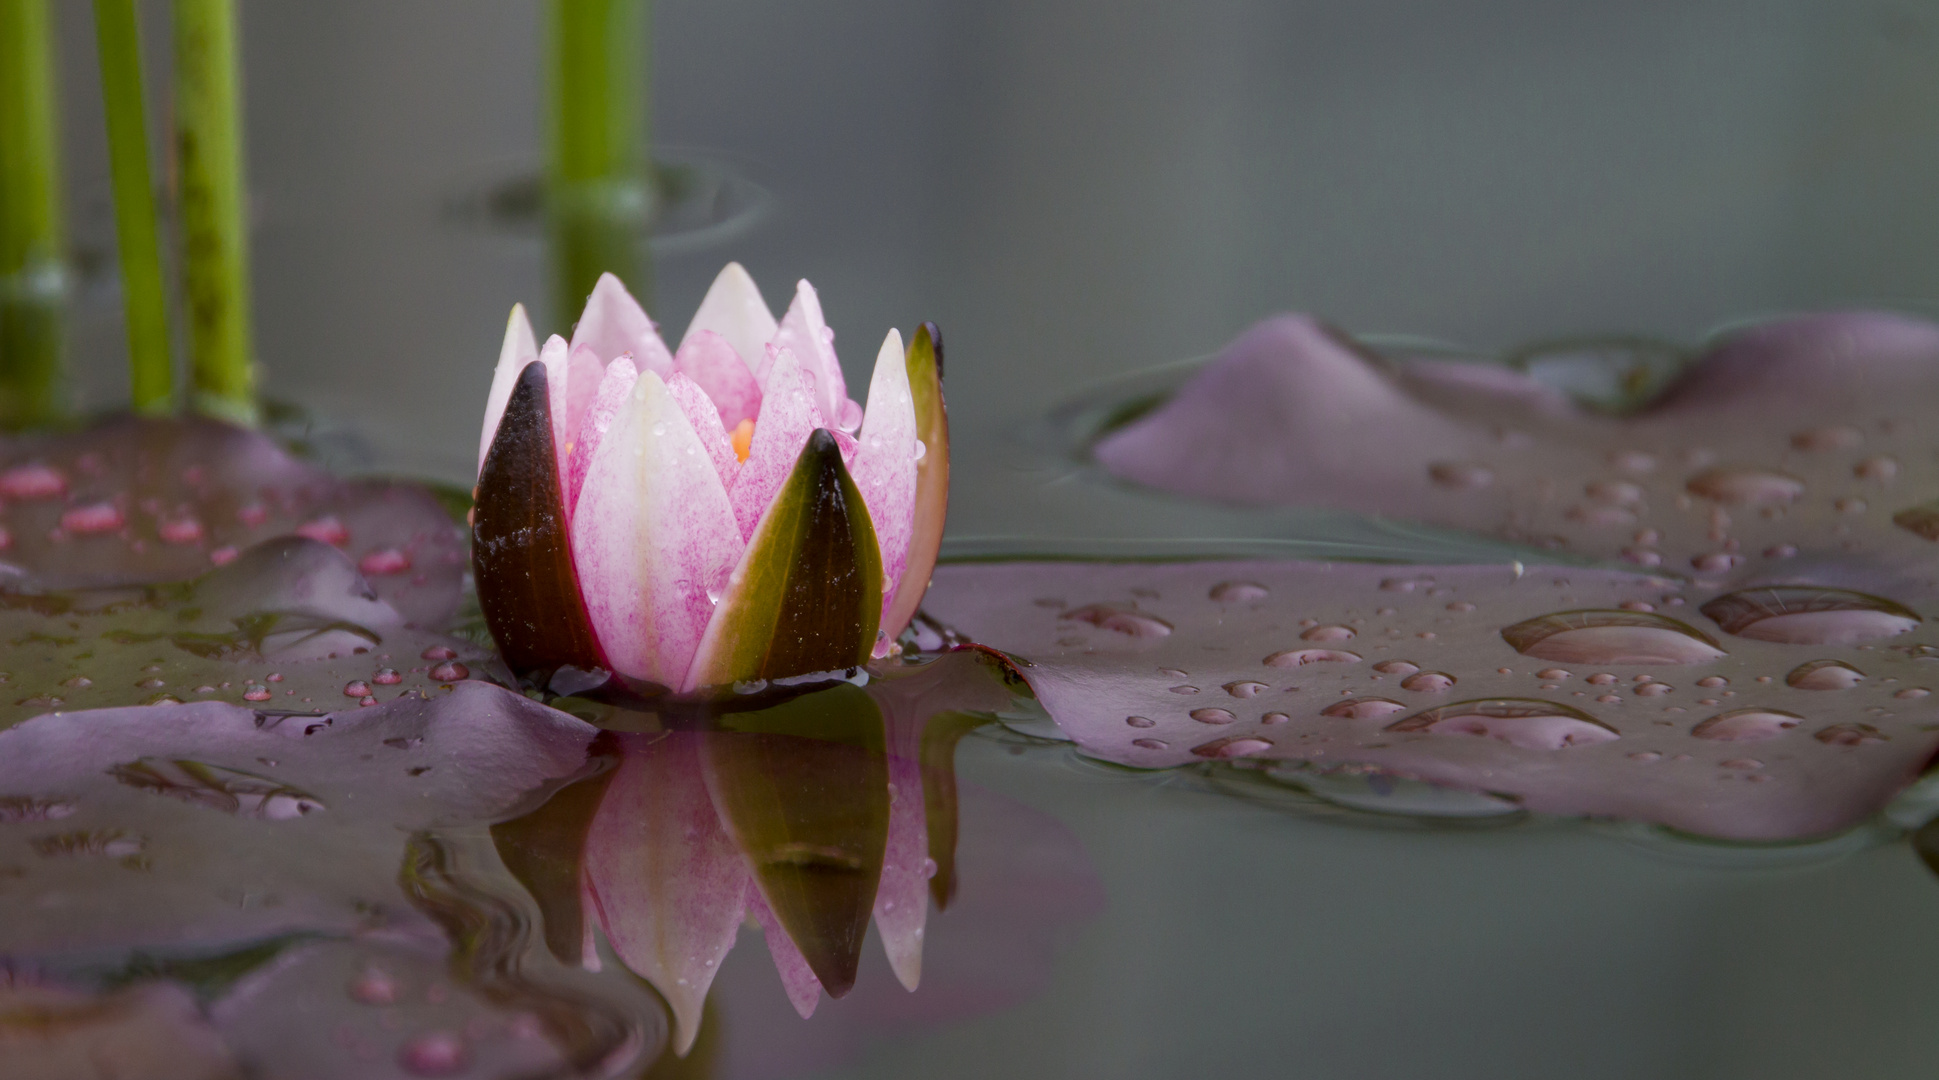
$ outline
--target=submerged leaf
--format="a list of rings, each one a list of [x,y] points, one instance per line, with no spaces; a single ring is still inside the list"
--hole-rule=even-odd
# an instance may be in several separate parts
[[[876,539],[861,495],[844,467],[834,435],[822,428],[810,437],[789,477],[763,515],[707,627],[684,688],[689,690],[759,679],[768,680],[859,666],[869,660],[881,612],[882,569]]]
[[[534,362],[521,373],[481,472],[473,533],[473,563],[481,609],[506,662],[515,672],[549,672],[565,664],[590,669],[601,663],[575,572],[554,445],[544,365]]]

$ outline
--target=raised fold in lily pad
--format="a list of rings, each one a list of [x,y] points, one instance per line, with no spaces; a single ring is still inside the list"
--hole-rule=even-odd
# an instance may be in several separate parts
[[[1719,581],[1791,573],[1802,564],[1865,561],[1915,572],[1933,561],[1930,493],[1939,486],[1939,434],[1920,418],[1939,401],[1939,326],[1891,313],[1841,312],[1777,320],[1728,333],[1696,356],[1678,377],[1636,409],[1617,417],[1583,409],[1519,370],[1487,364],[1385,360],[1333,328],[1305,316],[1278,316],[1249,329],[1160,404],[1099,438],[1094,457],[1113,475],[1176,494],[1235,503],[1331,508],[1463,529],[1531,545]],[[1816,585],[1841,586],[1818,571]]]

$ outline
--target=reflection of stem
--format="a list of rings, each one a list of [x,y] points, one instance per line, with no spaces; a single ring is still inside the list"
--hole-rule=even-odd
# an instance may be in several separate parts
[[[97,0],[94,4],[126,317],[133,406],[138,413],[164,415],[173,408],[173,380],[153,184],[151,179],[142,86],[137,15],[134,0]]]
[[[49,0],[0,0],[0,426],[12,428],[48,422],[60,414],[60,305],[65,287]]]
[[[954,859],[958,839],[959,807],[954,764],[955,751],[962,738],[973,730],[993,721],[989,716],[957,711],[946,711],[930,716],[922,731],[920,755],[928,852],[938,869],[930,881],[930,893],[939,911],[946,910],[956,891]]]
[[[256,422],[255,375],[251,354],[250,305],[234,0],[174,0],[176,137],[178,150],[183,272],[189,319],[193,404],[200,411],[246,425]]]
[[[650,271],[641,255],[639,238],[651,212],[654,193],[646,148],[649,107],[646,0],[551,0],[549,82],[551,93],[550,161],[546,189],[556,301],[555,324],[572,319],[602,272],[613,272],[650,308]]]
[[[516,904],[460,878],[450,844],[429,834],[416,834],[407,844],[398,882],[414,907],[440,925],[453,948],[448,967],[454,980],[469,986],[496,1007],[527,1012],[536,1017],[575,1071],[601,1074],[630,1048],[638,1048],[642,1035],[637,1026],[619,1011],[596,999],[538,985],[519,970],[530,933],[530,924]]]

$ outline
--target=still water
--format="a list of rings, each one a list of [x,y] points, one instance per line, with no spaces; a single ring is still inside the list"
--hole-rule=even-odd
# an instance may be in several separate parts
[[[1792,1076],[1920,1074],[1938,1057],[1939,888],[1905,839],[1939,804],[1914,782],[1934,747],[1931,537],[1896,519],[1935,495],[1922,323],[1844,324],[1798,356],[1886,358],[1827,384],[1762,377],[1789,353],[1766,341],[1755,378],[1673,383],[1689,363],[1738,372],[1715,328],[1770,312],[1858,306],[1930,311],[1936,215],[1918,191],[1936,126],[1932,13],[1899,5],[1694,5],[1676,13],[1565,15],[1511,3],[1373,13],[1238,2],[1101,19],[1082,5],[852,5],[814,17],[785,6],[658,5],[657,130],[719,195],[660,239],[652,311],[677,330],[725,258],[771,283],[815,279],[857,386],[871,328],[937,319],[948,340],[954,481],[949,545],[929,603],[928,649],[965,637],[1014,653],[1014,670],[971,650],[705,719],[583,687],[550,711],[509,692],[464,593],[462,534],[447,491],[343,476],[408,476],[465,488],[504,309],[547,296],[540,235],[501,204],[537,164],[535,9],[246,7],[261,353],[309,461],[209,432],[118,428],[58,444],[8,447],[1,484],[24,599],[1,612],[10,644],[0,759],[0,928],[10,1007],[172,1076],[590,1075],[829,1076]],[[76,339],[91,401],[119,400],[117,293],[98,277],[80,295]],[[70,162],[81,208],[100,174],[86,21],[67,19]],[[1322,332],[1289,329],[1257,382],[1225,347],[1259,317],[1314,309],[1361,334],[1393,371]],[[76,225],[82,247],[111,235],[100,212]]]

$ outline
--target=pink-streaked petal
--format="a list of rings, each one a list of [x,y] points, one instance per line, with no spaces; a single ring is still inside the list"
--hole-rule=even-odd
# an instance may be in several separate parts
[[[680,347],[683,351],[700,331],[710,331],[725,339],[758,378],[768,363],[765,347],[776,335],[778,326],[752,278],[740,264],[731,262],[724,267],[711,286],[682,338]]]
[[[560,477],[565,478],[571,475],[571,460],[605,372],[605,366],[589,348],[578,347],[571,350],[567,363],[560,370],[548,365],[548,389],[553,408],[552,414]]]
[[[743,541],[751,537],[764,511],[792,472],[810,433],[826,425],[813,399],[809,382],[793,352],[783,349],[776,354],[747,456],[729,492],[735,518]]]
[[[891,798],[889,832],[873,913],[890,965],[904,988],[915,991],[920,981],[924,932],[928,905],[929,855],[918,738],[910,738],[906,753],[892,746],[889,761]],[[921,724],[903,724],[919,738]]]
[[[847,399],[845,382],[834,348],[834,333],[826,324],[816,291],[806,279],[798,283],[795,299],[781,321],[773,343],[780,349],[794,351],[811,382],[817,407],[825,417],[839,426],[843,420],[860,419],[845,409]],[[765,387],[769,380],[768,374],[756,370],[757,376]]]
[[[607,273],[601,275],[589,298],[571,339],[571,349],[589,348],[603,365],[623,355],[632,356],[638,369],[652,371],[664,378],[672,373],[672,358],[649,316],[615,275]]]
[[[752,420],[758,416],[761,398],[761,389],[748,363],[723,336],[703,329],[689,336],[673,360],[676,369],[694,380],[707,394],[718,411],[723,427],[731,430],[744,420]],[[765,347],[760,355],[765,356]]]
[[[721,426],[719,414],[706,392],[693,380],[677,372],[668,382],[668,390],[687,418],[726,488],[730,488],[740,468],[740,463],[726,430]]]
[[[823,988],[800,949],[779,922],[777,917],[761,895],[758,886],[750,879],[746,894],[745,904],[749,914],[753,915],[762,928],[774,963],[790,1002],[803,1019],[809,1019],[816,1010]]]
[[[600,442],[628,400],[639,372],[630,357],[621,356],[607,366],[600,380],[572,451],[566,503],[570,515],[576,508],[590,464]]]
[[[882,344],[871,381],[867,409],[852,474],[868,508],[881,553],[885,582],[883,601],[885,614],[893,603],[896,583],[902,581],[913,524],[917,479],[917,427],[902,338],[892,329]]]
[[[686,1053],[697,1034],[706,995],[723,958],[733,946],[753,885],[741,854],[721,826],[704,782],[698,733],[676,732],[647,736],[621,736],[622,760],[587,835],[585,858],[592,909],[624,965],[659,989],[674,1014],[676,1051]]]
[[[527,364],[539,358],[538,348],[528,319],[522,305],[515,304],[508,319],[506,332],[488,396],[480,442],[478,466],[480,470],[519,374]]]
[[[640,375],[629,398],[593,455],[572,526],[573,552],[581,589],[596,636],[609,660],[621,674],[670,686],[681,684],[713,609],[745,545],[725,488],[698,436],[663,381],[650,372]]]

